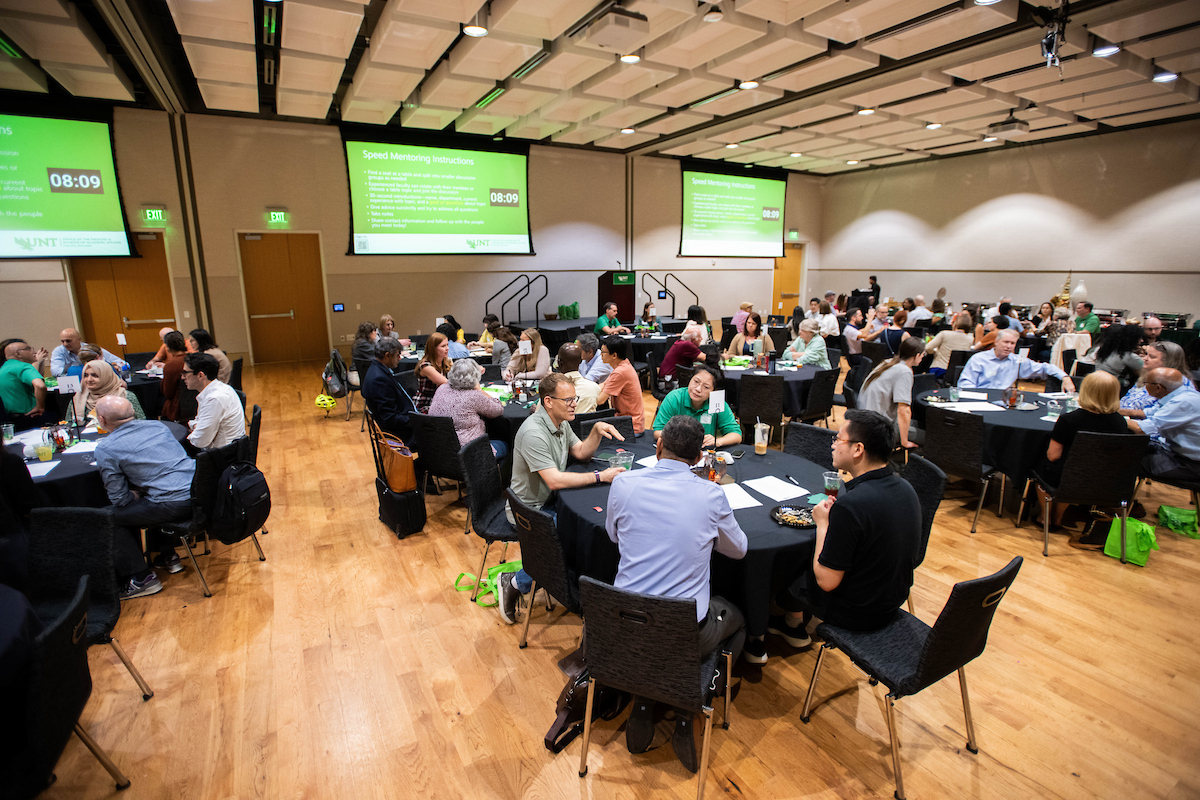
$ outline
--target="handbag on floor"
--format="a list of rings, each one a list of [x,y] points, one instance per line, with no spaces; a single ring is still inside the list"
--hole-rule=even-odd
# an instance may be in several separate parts
[[[556,719],[544,737],[545,748],[553,753],[559,753],[583,731],[589,678],[589,671],[585,666],[578,674],[570,675],[558,698],[556,708]],[[615,719],[625,708],[631,700],[631,694],[610,687],[599,685],[592,711],[592,722],[599,718],[607,720]]]
[[[1197,521],[1197,511],[1164,505],[1160,505],[1158,513],[1158,520],[1159,524],[1175,532],[1193,539],[1200,538]]]
[[[522,561],[518,559],[514,561],[507,561],[488,568],[483,576],[477,580],[475,575],[468,573],[460,573],[454,584],[456,591],[470,591],[476,588],[476,581],[480,585],[474,602],[483,607],[495,607],[498,603],[498,582],[501,574],[507,572],[519,572],[522,567]],[[464,581],[469,578],[469,582]]]
[[[1160,549],[1157,544],[1153,526],[1136,519],[1128,519],[1126,530],[1126,560],[1141,567],[1146,565],[1150,551]],[[1121,554],[1121,520],[1117,518],[1112,520],[1107,540],[1103,551],[1105,555],[1119,559]]]
[[[404,442],[397,437],[376,428],[377,445],[384,474],[386,476],[388,488],[394,493],[403,493],[417,490],[417,482],[415,466],[415,456]]]

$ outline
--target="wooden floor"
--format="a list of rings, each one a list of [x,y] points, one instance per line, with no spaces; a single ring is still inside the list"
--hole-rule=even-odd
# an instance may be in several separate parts
[[[556,609],[547,628],[543,605],[535,616],[528,649],[517,649],[518,631],[453,588],[457,576],[478,566],[482,542],[462,533],[466,512],[453,493],[430,499],[426,531],[399,542],[378,520],[372,459],[359,418],[327,417],[313,405],[322,363],[248,368],[244,388],[264,408],[260,464],[270,480],[274,505],[261,564],[251,543],[221,546],[201,562],[215,595],[204,599],[192,569],[165,578],[162,594],[126,602],[116,634],[157,694],[146,703],[109,647],[89,651],[95,690],[81,722],[133,781],[124,798],[569,798],[693,797],[697,779],[679,766],[668,743],[638,757],[625,751],[622,718],[595,727],[589,776],[577,778],[579,739],[556,757],[542,747],[563,680],[554,663],[576,643],[581,623]],[[926,561],[917,572],[914,592],[918,616],[932,624],[954,582],[992,572],[1020,554],[1026,563],[994,620],[986,654],[967,667],[980,753],[967,752],[957,681],[952,677],[897,705],[905,783],[910,798],[1198,798],[1200,782],[1200,543],[1159,528],[1159,550],[1145,569],[1067,547],[1065,536],[1052,535],[1050,558],[1041,556],[1041,533],[985,510],[976,535],[968,533],[976,488],[953,483],[938,513]],[[811,725],[798,720],[816,656],[768,639],[771,661],[763,668],[740,666],[742,682],[729,731],[714,729],[708,797],[890,797],[893,787],[882,695],[838,653],[827,660]],[[112,781],[78,740],[71,738],[46,798],[97,798],[115,795]],[[1152,514],[1160,502],[1187,506],[1185,494],[1155,485],[1145,498]],[[664,722],[655,745],[670,737]]]

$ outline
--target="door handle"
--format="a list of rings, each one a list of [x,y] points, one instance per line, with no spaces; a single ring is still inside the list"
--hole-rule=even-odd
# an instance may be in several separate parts
[[[128,328],[132,325],[141,324],[154,324],[175,323],[175,318],[158,319],[142,319],[132,320],[126,317],[122,317],[123,325]]]
[[[250,319],[260,319],[285,318],[294,319],[294,310],[290,310],[285,313],[272,314],[250,315]]]
[[[780,298],[789,298],[798,297],[800,293],[781,293]]]

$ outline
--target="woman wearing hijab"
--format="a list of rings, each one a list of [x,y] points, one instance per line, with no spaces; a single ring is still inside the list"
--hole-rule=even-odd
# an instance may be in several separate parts
[[[82,422],[90,416],[95,418],[95,405],[102,397],[111,396],[127,398],[133,406],[136,419],[145,419],[145,415],[136,396],[127,390],[125,384],[107,363],[97,359],[84,365],[81,380],[81,391],[77,393],[73,401],[73,410],[76,419]]]

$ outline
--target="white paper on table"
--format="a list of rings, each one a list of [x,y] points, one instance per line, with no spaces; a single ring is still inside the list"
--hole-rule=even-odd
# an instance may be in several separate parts
[[[723,366],[723,370],[727,372],[730,371],[743,371],[748,368],[744,366]]]
[[[987,400],[988,396],[987,393],[962,390],[960,390],[959,395],[961,399],[976,400]]]
[[[526,338],[518,341],[518,353],[522,355],[532,355],[532,342]]]
[[[939,408],[960,412],[969,412],[1003,411],[1008,409],[986,402],[950,402],[952,403],[939,404]]]
[[[726,406],[726,391],[722,389],[720,390],[715,390],[710,393],[708,412],[711,416],[718,414],[724,410]]]
[[[751,374],[765,376],[769,374],[769,373],[763,370],[759,369],[760,370],[756,370]]]
[[[761,506],[762,504],[758,501],[739,485],[735,483],[733,484],[726,484],[721,487],[724,491],[732,509],[735,510]]]
[[[808,490],[773,476],[768,476],[745,481],[743,485],[775,501],[782,501],[809,494]]]
[[[80,376],[64,376],[58,377],[57,389],[60,394],[77,393],[80,391]]]
[[[31,429],[14,434],[13,441],[26,445],[36,445],[42,443],[42,429]]]
[[[89,453],[94,452],[99,442],[91,441],[82,441],[84,442],[79,442],[63,451],[66,454],[70,454]]]
[[[52,462],[42,462],[27,464],[28,471],[33,478],[43,477],[56,467],[60,462],[50,461]]]
[[[1067,392],[1052,392],[1048,393],[1044,392],[1037,395],[1040,397],[1058,400],[1070,399],[1077,396],[1073,393]]]
[[[1056,422],[1059,417],[1045,416],[1038,418],[1043,421],[1052,422]]]
[[[636,460],[635,463],[646,467],[654,467],[658,461],[656,455],[652,455]]]

